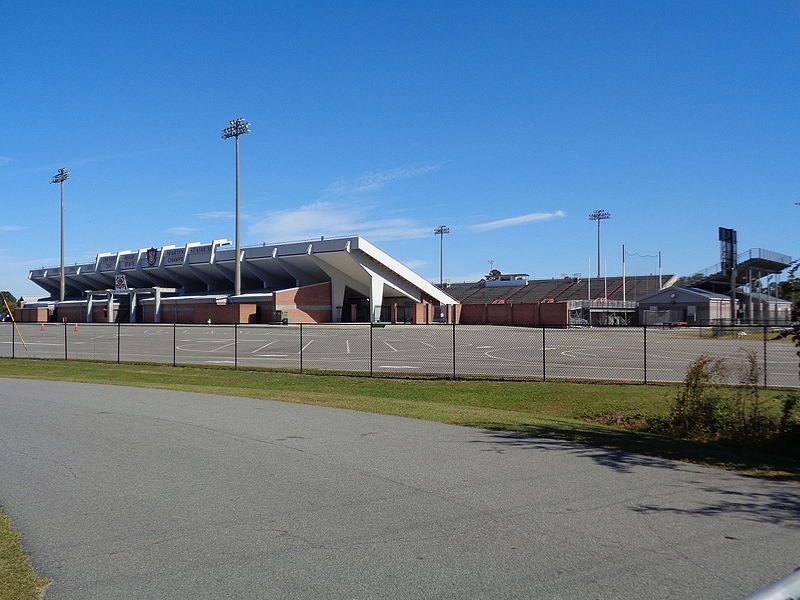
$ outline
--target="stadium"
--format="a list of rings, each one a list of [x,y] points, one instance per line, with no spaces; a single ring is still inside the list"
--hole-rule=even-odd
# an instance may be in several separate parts
[[[64,267],[65,300],[59,301],[61,267],[32,269],[28,277],[51,296],[27,303],[16,311],[17,321],[28,322],[235,323],[304,323],[375,322],[420,324],[455,323],[486,325],[543,325],[550,326],[729,323],[733,320],[750,323],[783,323],[791,320],[791,302],[758,292],[761,278],[777,275],[791,264],[791,256],[756,247],[728,257],[732,249],[723,243],[723,261],[694,275],[690,286],[674,287],[679,278],[675,274],[592,278],[573,276],[531,280],[527,274],[491,274],[477,282],[433,284],[361,236],[351,236],[245,247],[241,252],[241,295],[234,294],[235,253],[228,239],[101,253],[92,262]]]

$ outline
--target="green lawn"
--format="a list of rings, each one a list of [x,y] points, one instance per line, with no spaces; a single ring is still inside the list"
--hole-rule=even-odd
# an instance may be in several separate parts
[[[37,577],[33,571],[30,558],[24,554],[21,545],[20,535],[13,528],[10,520],[0,509],[0,600],[35,600],[39,598],[42,592],[49,582],[49,580]]]

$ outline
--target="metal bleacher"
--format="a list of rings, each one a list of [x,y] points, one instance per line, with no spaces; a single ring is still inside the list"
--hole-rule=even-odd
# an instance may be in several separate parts
[[[676,279],[676,275],[665,275],[661,277],[654,275],[626,277],[625,292],[623,296],[623,278],[615,276],[606,278],[578,279],[569,278],[557,279],[529,280],[526,286],[512,287],[486,287],[480,282],[451,283],[444,286],[445,291],[463,304],[484,304],[512,302],[517,303],[529,303],[547,301],[557,301],[585,300],[604,298],[607,291],[609,300],[623,300],[634,301],[643,295],[673,284]]]
[[[758,278],[778,273],[791,266],[792,260],[791,256],[760,248],[754,248],[738,254],[735,276],[735,284],[740,285],[745,284],[754,278]],[[692,283],[694,287],[718,293],[730,293],[731,285],[731,276],[729,272],[722,269],[721,264],[718,263],[699,272],[702,278]]]

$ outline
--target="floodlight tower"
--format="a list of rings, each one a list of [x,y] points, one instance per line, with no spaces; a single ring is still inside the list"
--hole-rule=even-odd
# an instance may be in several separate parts
[[[58,183],[60,186],[60,288],[59,297],[61,303],[65,298],[65,282],[64,259],[64,198],[63,185],[69,178],[69,171],[65,168],[60,168],[49,183]]]
[[[224,129],[222,135],[223,139],[235,138],[235,264],[234,295],[239,296],[241,291],[240,220],[240,197],[239,174],[239,135],[250,134],[250,124],[243,118],[239,118],[229,121],[230,126]]]
[[[611,214],[603,210],[596,210],[589,214],[589,220],[597,222],[597,278],[599,279],[601,275],[601,243],[600,222],[611,218]]]
[[[443,236],[450,233],[450,228],[444,225],[440,225],[434,229],[434,234],[440,236],[440,288],[443,284]]]

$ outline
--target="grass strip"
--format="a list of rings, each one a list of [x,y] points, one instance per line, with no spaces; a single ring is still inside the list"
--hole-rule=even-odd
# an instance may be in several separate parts
[[[0,599],[7,600],[35,600],[39,599],[49,583],[49,579],[39,577],[34,573],[30,557],[23,552],[21,542],[21,536],[15,531],[9,518],[0,509]]]
[[[800,480],[800,458],[669,437],[597,423],[609,415],[665,416],[676,389],[675,385],[643,385],[522,381],[430,380],[298,374],[263,370],[236,370],[220,367],[146,365],[29,359],[0,359],[0,377],[23,378],[107,384],[196,392],[310,404],[400,416],[587,444],[598,447],[690,462],[776,478]],[[777,406],[780,390],[764,390],[763,397]]]

